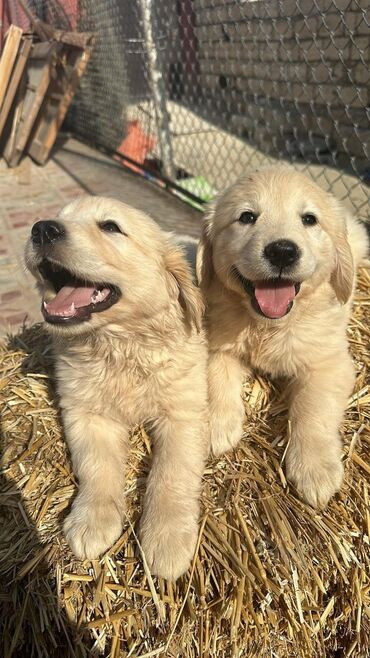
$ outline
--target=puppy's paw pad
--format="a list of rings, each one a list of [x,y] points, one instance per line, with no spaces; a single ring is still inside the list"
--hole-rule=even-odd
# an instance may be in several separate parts
[[[122,518],[115,504],[111,503],[90,505],[80,504],[77,498],[74,504],[71,511],[64,524],[64,531],[65,537],[73,552],[80,559],[96,559],[110,548],[120,535],[122,528]]]
[[[141,532],[141,544],[147,563],[152,574],[171,581],[174,581],[186,572],[190,566],[196,547],[198,532],[197,524],[192,530],[179,531],[169,526],[151,531],[150,528],[143,528]]]
[[[320,462],[296,464],[287,460],[287,477],[295,486],[302,499],[313,507],[320,509],[325,508],[332,496],[339,491],[343,480],[343,465],[339,457],[325,458]]]

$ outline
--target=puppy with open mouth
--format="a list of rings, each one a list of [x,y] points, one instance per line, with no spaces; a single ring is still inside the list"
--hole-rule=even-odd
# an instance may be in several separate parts
[[[206,300],[209,343],[209,395],[212,449],[216,455],[236,446],[242,435],[244,407],[241,397],[242,380],[252,368],[274,377],[287,377],[291,383],[290,419],[292,436],[286,453],[287,474],[304,499],[314,506],[324,506],[341,485],[343,473],[339,427],[354,381],[354,370],[348,351],[346,331],[355,279],[355,267],[368,251],[368,242],[365,228],[353,218],[338,201],[305,176],[288,167],[275,167],[243,177],[218,198],[206,218],[197,256],[197,275]]]
[[[129,446],[129,429],[139,423],[148,422],[154,445],[153,463],[148,479],[140,530],[142,548],[153,574],[174,580],[188,569],[197,540],[201,480],[208,447],[206,359],[207,351],[202,326],[202,300],[181,249],[146,215],[120,202],[108,198],[81,197],[64,208],[55,219],[35,222],[26,247],[26,265],[36,279],[42,299],[41,307],[47,329],[52,334],[55,349],[57,382],[65,434],[79,482],[79,490],[64,525],[65,536],[78,558],[96,558],[107,550],[119,536],[123,525],[125,460]]]

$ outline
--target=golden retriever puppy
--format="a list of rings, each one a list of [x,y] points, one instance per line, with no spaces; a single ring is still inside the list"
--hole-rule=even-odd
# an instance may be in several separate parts
[[[354,369],[348,352],[346,330],[355,278],[355,266],[368,250],[366,232],[335,199],[303,175],[288,167],[278,167],[260,171],[241,178],[218,198],[206,219],[197,257],[197,275],[206,299],[209,342],[209,395],[212,451],[217,455],[235,446],[241,438],[244,413],[241,391],[243,378],[253,368],[274,377],[287,377],[291,382],[290,422],[291,436],[286,455],[287,475],[303,498],[313,506],[323,507],[341,485],[343,473],[339,427],[354,380]]]
[[[154,457],[148,481],[141,524],[141,544],[153,574],[176,580],[189,566],[197,540],[201,479],[208,448],[206,345],[201,325],[203,308],[200,291],[195,286],[183,254],[148,216],[118,201],[106,198],[82,197],[66,206],[54,220],[35,222],[26,249],[26,264],[37,281],[42,297],[42,313],[55,345],[57,382],[66,438],[79,484],[79,490],[64,525],[66,538],[78,558],[96,558],[107,550],[120,535],[123,525],[125,460],[129,446],[129,428],[144,421],[149,422],[154,443]]]

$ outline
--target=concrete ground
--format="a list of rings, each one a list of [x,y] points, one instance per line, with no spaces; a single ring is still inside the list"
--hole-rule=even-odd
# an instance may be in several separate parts
[[[0,161],[0,192],[2,203],[0,210],[0,337],[10,331],[14,332],[23,324],[41,320],[39,297],[34,289],[33,279],[25,269],[23,258],[24,246],[32,225],[37,219],[52,218],[61,207],[77,196],[84,193],[115,197],[148,213],[165,229],[198,238],[202,214],[159,188],[154,184],[127,171],[119,164],[74,139],[69,139],[58,147],[46,167],[40,167],[26,157],[16,169],[9,169],[4,161]]]

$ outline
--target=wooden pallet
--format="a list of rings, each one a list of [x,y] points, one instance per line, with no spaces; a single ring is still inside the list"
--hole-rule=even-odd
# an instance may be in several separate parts
[[[30,52],[31,52],[32,40],[29,35],[22,37],[15,60],[11,77],[5,90],[2,86],[1,88],[3,92],[3,101],[0,107],[0,140],[2,136],[5,126],[22,79]],[[2,63],[2,58],[0,64]]]
[[[23,0],[19,1],[32,26],[32,33],[24,34],[21,29],[13,25],[9,28],[4,48],[0,60],[0,137],[3,156],[10,168],[16,166],[26,151],[38,164],[44,164],[49,156],[64,118],[89,60],[95,37],[90,33],[65,32],[58,30],[38,19]]]
[[[63,43],[57,58],[56,73],[51,81],[40,112],[36,121],[27,150],[30,156],[39,164],[45,164],[48,158],[69,106],[77,89],[80,79],[84,72],[90,57],[91,49],[87,44],[92,39],[88,35],[83,49],[67,43]]]
[[[57,54],[61,47],[60,43],[47,41],[34,44],[28,59],[27,71],[23,78],[19,87],[16,102],[10,134],[4,149],[3,155],[7,163],[11,167],[17,166],[24,151],[51,80],[52,72],[55,67]]]
[[[0,63],[0,109],[2,106],[4,99],[12,74],[13,68],[21,41],[23,32],[22,29],[14,25],[11,25],[6,36],[5,46],[2,53]]]

